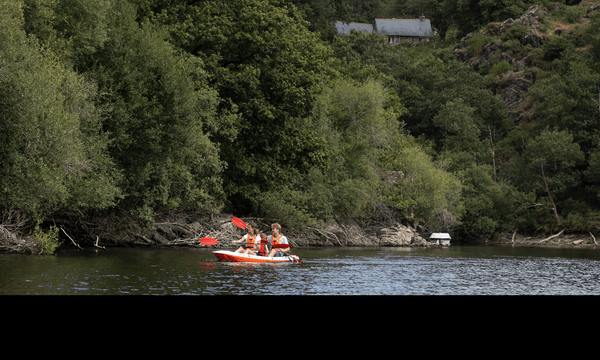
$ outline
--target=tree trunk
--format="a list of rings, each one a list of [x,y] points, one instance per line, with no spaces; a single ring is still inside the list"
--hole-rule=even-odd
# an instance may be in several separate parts
[[[555,216],[557,223],[560,223],[560,220],[558,215],[556,206],[551,195],[545,176],[543,168],[543,161],[540,162],[541,166],[541,171],[542,177],[544,181],[545,187],[549,198],[552,205]]]
[[[488,125],[489,134],[491,146],[492,157],[494,174],[494,182],[496,182],[496,169],[495,158],[495,154],[494,143],[490,126]]]

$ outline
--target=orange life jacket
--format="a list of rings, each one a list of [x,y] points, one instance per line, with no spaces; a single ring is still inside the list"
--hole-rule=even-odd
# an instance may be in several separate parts
[[[246,248],[248,249],[252,249],[254,248],[255,240],[257,235],[250,237],[250,234],[248,234],[248,237],[246,243]]]
[[[281,239],[283,235],[280,234],[276,239],[272,236],[271,246],[272,245],[276,245],[280,244],[280,239]],[[279,251],[281,250],[277,249],[275,250]]]

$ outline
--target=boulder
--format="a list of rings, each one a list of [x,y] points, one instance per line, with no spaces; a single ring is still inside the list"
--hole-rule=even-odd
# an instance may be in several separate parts
[[[507,30],[511,26],[514,21],[512,18],[509,18],[501,23],[500,26],[498,33],[501,34],[505,29]],[[506,25],[509,25],[507,28]]]
[[[522,101],[524,97],[524,95],[532,84],[533,83],[525,78],[519,78],[514,81],[503,91],[501,95],[501,99],[505,102],[507,110],[514,123],[518,121],[519,116],[515,111]]]
[[[541,48],[542,46],[542,37],[539,36],[534,34],[524,34],[519,40],[522,45],[527,46],[525,45],[530,45],[535,48]]]
[[[591,5],[590,8],[588,8],[586,15],[583,17],[590,18],[591,18],[593,12],[596,11],[600,11],[600,4],[595,4],[597,5]]]
[[[386,228],[381,231],[379,238],[379,246],[407,246],[411,244],[411,241],[414,235],[412,232],[404,231],[399,231],[393,228]]]
[[[547,9],[538,5],[534,5],[527,9],[517,20],[508,19],[501,23],[500,29],[500,33],[502,33],[504,29],[505,25],[512,24],[517,24],[525,26],[531,28],[534,32],[538,32],[540,28],[539,21],[539,16],[547,16]]]
[[[412,238],[411,243],[411,245],[414,246],[427,246],[428,244],[428,243],[425,239],[418,235],[416,235]]]

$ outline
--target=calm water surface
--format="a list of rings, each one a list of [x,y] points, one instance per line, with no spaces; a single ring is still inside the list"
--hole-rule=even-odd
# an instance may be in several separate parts
[[[298,249],[294,252],[304,260],[304,264],[252,264],[220,262],[212,253],[212,249],[111,249],[107,251],[83,250],[61,250],[56,256],[46,257],[4,254],[0,256],[0,295],[52,294],[115,295],[394,295],[581,295],[600,294],[600,250],[495,247],[491,246],[453,246],[449,248],[423,248]]]

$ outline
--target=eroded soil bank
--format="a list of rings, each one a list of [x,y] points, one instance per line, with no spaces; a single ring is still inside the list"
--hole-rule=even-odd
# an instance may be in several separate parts
[[[246,232],[233,224],[231,215],[218,215],[202,219],[189,215],[182,214],[166,216],[154,224],[155,229],[135,232],[118,217],[100,217],[95,220],[88,221],[64,219],[55,225],[60,228],[59,235],[63,247],[94,247],[106,250],[113,247],[207,247],[199,242],[200,238],[209,237],[222,241],[239,240]],[[339,221],[312,227],[306,226],[296,231],[282,229],[282,233],[287,237],[293,247],[333,246],[352,247],[367,247],[371,246],[386,247],[415,247],[438,246],[428,241],[430,234],[426,229],[413,227],[395,222],[380,222],[362,225],[352,221]],[[528,236],[520,234],[502,234],[492,237],[482,238],[473,243],[480,245],[547,246],[593,248],[597,247],[597,239],[591,234],[568,234],[562,233],[537,236]],[[29,237],[18,236],[7,228],[0,225],[0,252],[35,254],[40,252],[34,240]],[[254,224],[265,237],[271,234],[270,222],[264,219],[248,217],[240,217],[244,222]],[[210,248],[228,248],[234,245],[218,243]],[[453,235],[452,244],[462,244],[461,239]]]

